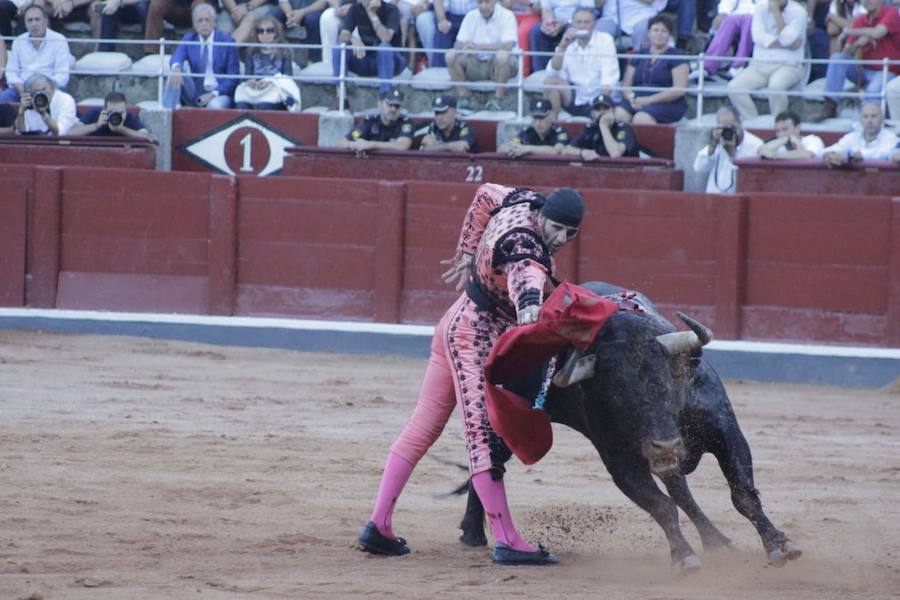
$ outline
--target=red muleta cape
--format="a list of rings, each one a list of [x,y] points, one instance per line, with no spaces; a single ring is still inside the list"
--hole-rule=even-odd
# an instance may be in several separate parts
[[[500,336],[489,355],[485,368],[487,409],[491,425],[517,457],[526,465],[535,463],[547,453],[552,445],[552,430],[549,417],[545,411],[532,408],[529,400],[498,386],[511,383],[571,345],[583,351],[592,342],[609,317],[619,309],[617,304],[571,283],[563,282],[542,305],[538,322],[530,325],[512,327]]]

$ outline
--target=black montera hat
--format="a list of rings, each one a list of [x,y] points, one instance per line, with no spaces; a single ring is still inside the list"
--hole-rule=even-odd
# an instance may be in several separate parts
[[[580,193],[571,188],[560,188],[553,191],[546,196],[546,200],[541,209],[541,214],[547,219],[572,227],[579,227],[584,214],[584,200]]]

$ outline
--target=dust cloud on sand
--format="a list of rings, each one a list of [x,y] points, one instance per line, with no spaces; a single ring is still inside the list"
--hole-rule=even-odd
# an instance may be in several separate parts
[[[660,528],[615,488],[595,452],[582,436],[559,426],[551,455],[532,467],[511,463],[507,477],[513,515],[526,535],[560,553],[562,564],[553,568],[491,566],[487,549],[465,549],[456,541],[465,499],[444,495],[464,480],[464,472],[428,456],[418,467],[395,513],[395,529],[408,539],[414,553],[401,559],[370,556],[355,549],[355,538],[369,514],[388,447],[410,413],[426,361],[374,356],[350,356],[214,346],[123,337],[80,336],[0,331],[0,599],[350,598],[602,598],[606,600],[880,599],[900,597],[900,389],[855,391],[824,387],[726,382],[738,416],[754,452],[756,483],[770,518],[804,549],[803,557],[781,569],[766,566],[764,552],[752,526],[735,511],[715,460],[707,455],[689,482],[702,508],[735,543],[736,550],[712,555],[703,553],[695,532],[683,518],[686,533],[705,564],[700,573],[676,580],[670,576],[668,550]],[[443,461],[464,461],[460,417],[455,414],[432,454]]]

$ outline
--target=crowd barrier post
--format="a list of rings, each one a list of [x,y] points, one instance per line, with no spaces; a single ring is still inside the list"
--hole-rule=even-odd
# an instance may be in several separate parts
[[[347,43],[341,43],[340,48],[340,54],[338,84],[338,111],[343,113],[344,109],[346,96],[346,57]]]

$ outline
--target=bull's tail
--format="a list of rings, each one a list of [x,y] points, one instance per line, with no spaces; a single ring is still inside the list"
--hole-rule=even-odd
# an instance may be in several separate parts
[[[441,498],[463,495],[467,493],[471,484],[471,478],[467,478],[463,483],[448,493],[435,496]],[[431,455],[431,458],[442,464],[450,466],[454,466],[464,471],[468,472],[468,467],[465,465],[433,455]]]

